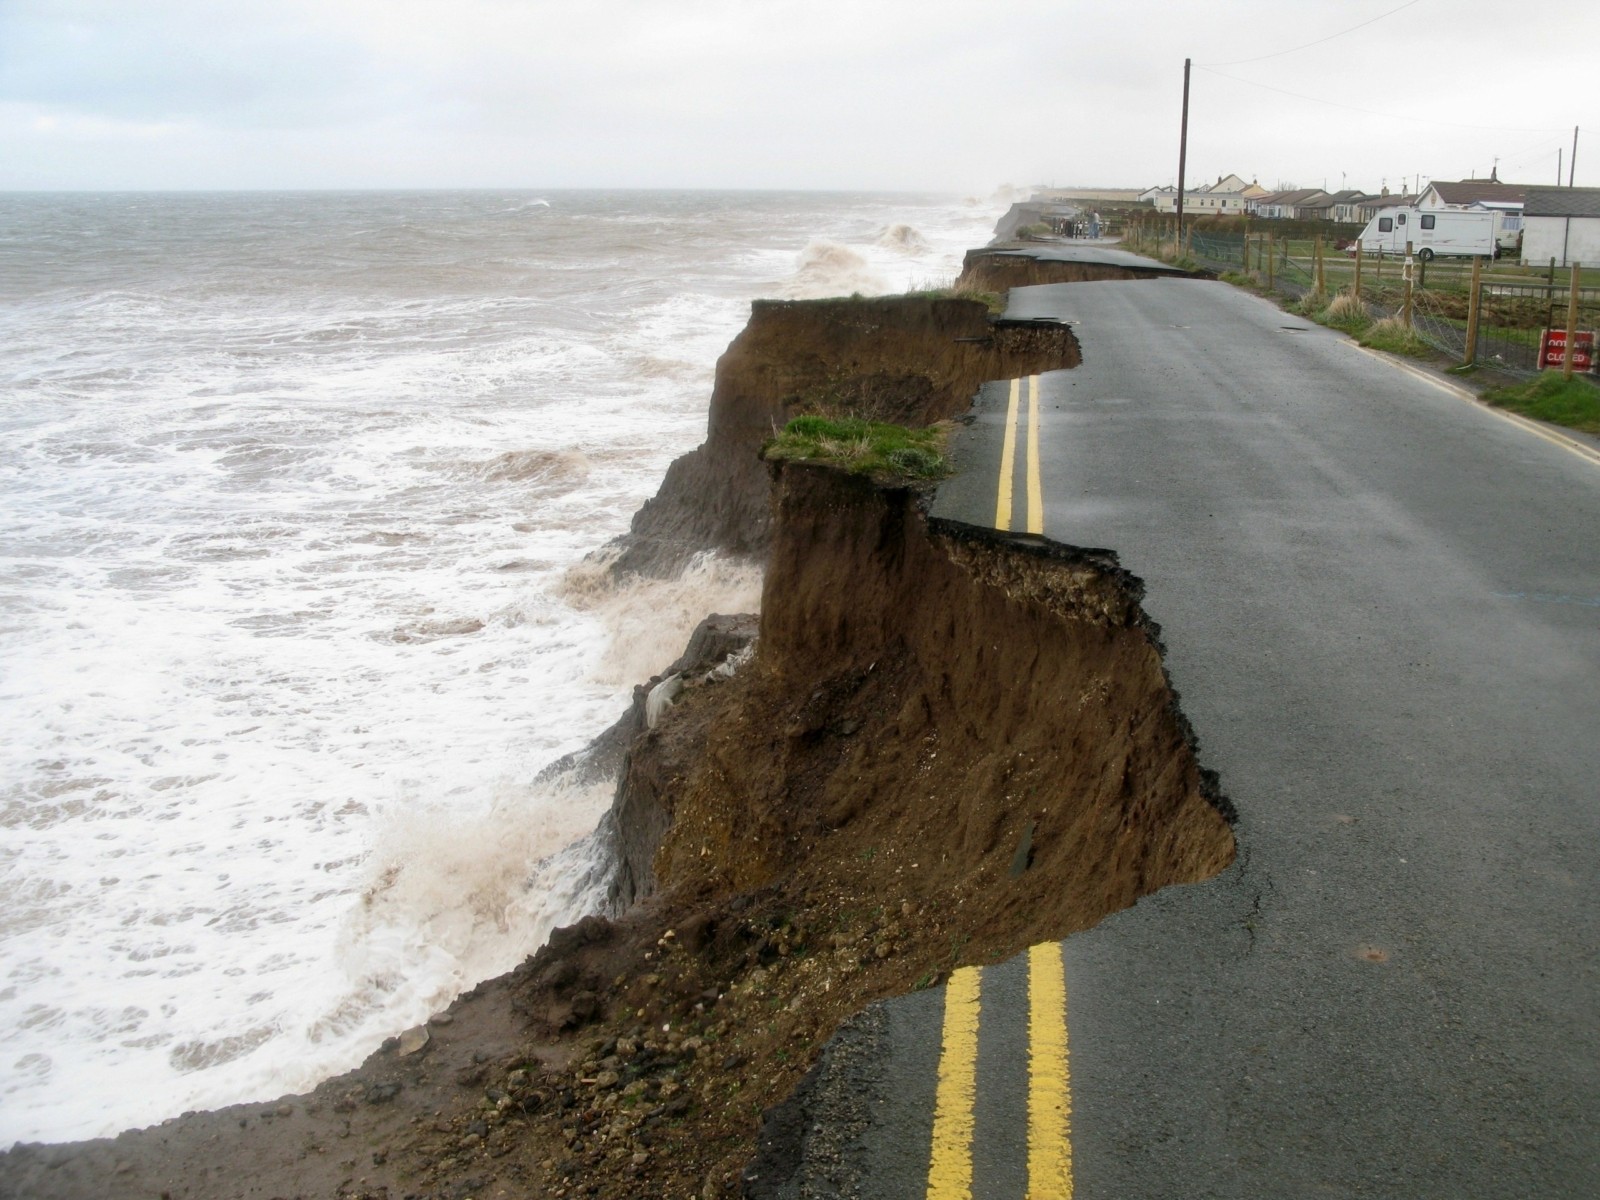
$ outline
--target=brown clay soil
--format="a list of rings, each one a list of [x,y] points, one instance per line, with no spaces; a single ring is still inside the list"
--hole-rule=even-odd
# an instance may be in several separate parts
[[[963,270],[955,285],[955,289],[1002,293],[1012,288],[1047,284],[1120,280],[1154,279],[1179,273],[1173,268],[1145,270],[1112,264],[1064,261],[1008,252],[1003,247],[969,251],[964,260]]]
[[[992,320],[985,304],[972,299],[906,295],[832,300],[755,302],[748,324],[718,361],[705,443],[672,463],[656,495],[636,513],[630,530],[613,549],[615,574],[673,577],[693,554],[708,550],[760,560],[770,540],[769,484],[757,452],[794,415],[854,416],[909,426],[926,425],[964,413],[984,381],[1076,366],[1082,358],[1071,330],[1058,324]]]
[[[614,818],[633,833],[629,852],[650,857],[656,890],[615,921],[593,916],[562,932],[512,974],[479,986],[440,1017],[308,1095],[192,1116],[102,1142],[18,1150],[0,1158],[0,1196],[51,1198],[417,1197],[716,1197],[738,1195],[763,1112],[790,1095],[835,1027],[875,999],[939,983],[953,966],[1001,960],[1031,943],[1080,930],[1158,887],[1209,878],[1234,855],[1225,805],[1198,764],[1133,580],[1107,556],[927,519],[921,494],[805,463],[778,469],[775,532],[756,656],[731,681],[691,683],[657,727],[634,735]]]

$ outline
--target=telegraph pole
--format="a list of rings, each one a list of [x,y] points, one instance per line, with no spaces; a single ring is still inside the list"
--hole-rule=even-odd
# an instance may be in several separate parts
[[[1180,135],[1180,151],[1177,186],[1177,224],[1178,244],[1182,244],[1183,232],[1187,130],[1189,99],[1191,59],[1185,58],[1182,109]]]
[[[1569,162],[1569,169],[1568,184],[1569,188],[1574,185],[1576,156],[1579,130],[1579,127],[1575,125],[1574,130],[1572,153]]]

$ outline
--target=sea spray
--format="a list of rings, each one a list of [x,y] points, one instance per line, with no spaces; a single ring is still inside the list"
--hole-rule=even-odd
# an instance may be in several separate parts
[[[795,273],[783,286],[784,297],[791,299],[814,299],[860,293],[870,295],[882,294],[890,289],[887,276],[875,269],[861,252],[848,246],[825,240],[810,242],[800,256]]]
[[[961,252],[986,239],[993,212],[949,199],[881,196],[469,192],[290,195],[0,197],[0,338],[8,348],[4,384],[20,401],[0,410],[0,489],[8,516],[0,586],[0,1000],[0,1142],[99,1136],[191,1109],[279,1095],[346,1067],[477,979],[502,969],[592,902],[592,829],[606,792],[531,783],[545,764],[582,745],[621,712],[632,686],[669,662],[704,611],[754,608],[755,573],[731,563],[702,562],[677,590],[652,584],[583,602],[565,593],[569,570],[623,529],[671,459],[703,438],[712,367],[758,295],[782,294],[811,242],[844,246],[876,290],[959,268]],[[876,241],[894,223],[913,224],[933,248],[920,258]]]
[[[708,553],[696,554],[679,576],[664,580],[632,575],[620,581],[609,572],[606,556],[597,556],[569,572],[561,593],[579,609],[599,616],[609,633],[608,645],[594,676],[601,682],[620,684],[644,681],[679,656],[699,621],[710,613],[753,613],[759,610],[762,574],[758,564]]]

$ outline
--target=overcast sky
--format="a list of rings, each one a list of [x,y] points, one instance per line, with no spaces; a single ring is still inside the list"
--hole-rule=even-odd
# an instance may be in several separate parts
[[[1401,179],[1487,176],[1498,155],[1501,179],[1550,184],[1579,124],[1578,184],[1600,185],[1600,4],[1589,0],[1211,0],[1185,3],[1059,0],[141,0],[0,0],[0,189],[436,187],[735,187],[986,191],[1003,182],[1140,186],[1175,181],[1183,58],[1194,58],[1188,175],[1192,184],[1232,171],[1271,185],[1398,187]],[[1297,50],[1368,20],[1366,28]]]

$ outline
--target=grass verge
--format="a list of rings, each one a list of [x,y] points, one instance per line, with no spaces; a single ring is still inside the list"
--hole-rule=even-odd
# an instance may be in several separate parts
[[[1558,371],[1547,371],[1526,383],[1491,390],[1484,393],[1482,398],[1489,403],[1529,417],[1589,433],[1600,434],[1600,386],[1580,377],[1566,378]]]
[[[857,418],[830,418],[818,416],[800,416],[790,421],[781,432],[764,446],[762,453],[767,460],[809,460],[833,463],[853,473],[902,480],[934,480],[950,474],[950,464],[944,454],[946,428],[939,425],[918,429],[870,422]]]
[[[1433,358],[1437,352],[1412,329],[1407,328],[1399,318],[1389,317],[1373,323],[1355,337],[1359,344],[1372,349],[1410,357],[1426,359]]]

